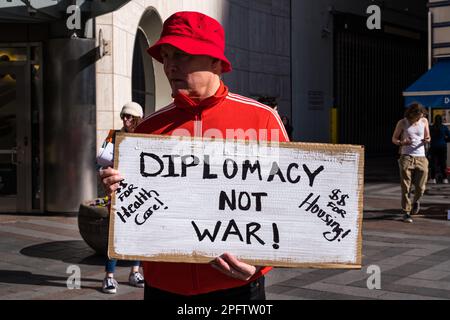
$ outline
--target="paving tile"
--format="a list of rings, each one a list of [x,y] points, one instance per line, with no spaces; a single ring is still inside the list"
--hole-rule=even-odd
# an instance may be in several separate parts
[[[448,271],[444,271],[429,269],[427,269],[420,272],[413,274],[409,276],[411,278],[427,280],[433,280],[435,281],[442,280],[450,276],[450,272]]]
[[[436,250],[420,248],[418,249],[408,250],[408,251],[403,253],[403,255],[415,256],[424,257],[431,255],[436,252],[438,252],[441,250],[435,249]]]
[[[56,235],[49,233],[45,232],[26,229],[13,226],[8,226],[0,225],[0,232],[6,232],[15,234],[19,235],[23,235],[28,237],[32,237],[40,239],[48,239],[57,241],[72,240],[73,238],[71,237]]]
[[[278,285],[281,285],[291,287],[298,287],[296,288],[302,287],[308,284],[323,280],[324,279],[331,277],[335,275],[340,274],[347,271],[339,270],[316,270],[309,273],[298,276],[295,277],[283,282],[279,282]]]
[[[414,264],[429,267],[433,267],[438,265],[443,262],[441,261],[437,261],[431,260],[426,257],[424,258],[422,258],[414,262]]]
[[[388,258],[397,256],[398,255],[403,254],[411,250],[409,248],[395,247],[388,247],[388,244],[385,244],[384,249],[377,253],[368,257],[372,260],[373,259],[380,260]]]
[[[270,301],[271,300],[313,300],[297,296],[288,295],[272,293],[266,293],[266,299]]]
[[[65,237],[69,237],[73,239],[80,239],[81,237],[78,229],[73,230],[73,229],[68,230],[67,228],[54,227],[50,225],[46,225],[48,221],[40,221],[43,222],[39,224],[37,223],[29,223],[30,220],[29,220],[25,222],[18,222],[14,224],[14,228],[18,228],[39,232],[49,233],[53,235],[59,235]]]
[[[380,290],[370,290],[366,288],[355,287],[351,286],[333,284],[329,283],[317,282],[306,286],[305,285],[304,289],[309,289],[313,290],[329,292],[351,296],[376,299],[387,292]]]
[[[434,297],[425,296],[419,295],[408,294],[395,292],[390,292],[380,297],[381,300],[441,300],[441,299]]]
[[[407,277],[413,274],[429,269],[430,265],[427,265],[417,264],[417,260],[416,262],[404,265],[394,268],[387,270],[382,271],[382,277],[387,276]]]
[[[78,226],[77,224],[69,223],[65,223],[56,221],[48,220],[42,220],[32,219],[27,221],[28,224],[33,224],[42,226],[47,227],[51,227],[59,229],[70,230],[78,232],[79,230]]]
[[[400,294],[406,294],[419,295],[423,296],[450,300],[450,291],[446,290],[431,288],[422,287],[416,286],[402,285],[397,282],[382,281],[381,289],[386,291],[393,292]]]
[[[409,239],[427,241],[437,241],[450,242],[450,237],[440,236],[430,236],[418,234],[411,234],[405,233],[391,232],[369,231],[365,231],[365,235],[384,237],[398,239],[402,240]]]
[[[420,259],[421,257],[414,256],[400,255],[378,261],[376,264],[380,266],[382,270],[386,270],[411,263],[412,263]]]
[[[293,289],[293,288],[289,286],[277,285],[273,285],[271,286],[266,286],[266,292],[277,294],[282,294]]]
[[[440,254],[435,254],[425,257],[425,259],[436,264],[437,265],[447,261],[450,259],[450,256],[446,255],[442,255],[439,253]]]
[[[370,300],[371,298],[364,297],[333,292],[314,290],[306,289],[302,288],[298,288],[290,291],[282,295],[290,295],[300,297],[304,299],[313,300]]]
[[[443,262],[435,265],[433,266],[433,270],[450,271],[450,260],[447,260]]]
[[[324,299],[325,294],[328,294],[328,292],[324,292],[316,290],[312,290],[303,288],[296,288],[282,294],[285,295],[299,297],[303,299],[312,300],[320,300]]]
[[[416,287],[421,287],[428,288],[445,290],[450,291],[450,282],[440,281],[427,280],[411,278],[407,277],[400,280],[395,283],[397,284]]]
[[[20,242],[22,241],[30,244],[43,241],[44,239],[26,235],[27,234],[22,234],[12,233],[0,230],[0,238],[3,239],[12,239],[18,242]],[[17,245],[13,243],[12,245],[15,246]]]
[[[112,300],[143,300],[144,296],[144,291],[145,290],[136,288],[137,289],[133,289],[133,291],[121,294],[120,292],[112,297]]]
[[[343,273],[326,278],[322,279],[321,281],[325,283],[331,284],[342,285],[347,285],[360,280],[366,279],[371,275],[367,274],[367,273],[365,269],[363,270],[355,270],[347,271]]]
[[[269,272],[266,276],[266,281],[265,279],[266,286],[268,286],[282,282],[301,275],[306,275],[304,274],[312,272],[315,270],[307,269],[285,268],[274,268],[273,270]]]
[[[400,248],[407,248],[414,249],[419,248],[437,250],[437,251],[446,249],[447,245],[438,244],[430,243],[425,243],[421,241],[420,241],[413,243],[404,243],[400,241],[393,243],[387,243],[382,241],[378,241],[368,240],[365,244],[374,247],[381,247],[390,249],[395,247]]]
[[[403,278],[402,276],[389,275],[384,273],[382,273],[380,279],[380,290],[390,291],[386,287],[390,284],[396,283],[399,280]],[[356,287],[368,289],[368,285],[369,277],[366,277],[368,278],[362,280],[351,283],[351,287]],[[415,291],[411,289],[405,292],[409,293],[415,293]],[[373,279],[370,279],[370,284],[372,283],[371,280]]]

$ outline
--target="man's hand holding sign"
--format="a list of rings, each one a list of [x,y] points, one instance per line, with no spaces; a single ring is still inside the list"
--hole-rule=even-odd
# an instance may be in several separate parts
[[[109,187],[116,190],[112,210],[110,253],[117,258],[180,262],[212,262],[214,267],[232,277],[244,280],[249,279],[258,269],[253,265],[339,267],[360,267],[360,242],[362,167],[363,155],[361,147],[292,143],[277,143],[140,135],[118,135],[115,159],[118,170],[108,169],[112,173],[122,173],[124,180]],[[106,179],[112,183],[120,180],[120,176],[114,175]],[[130,244],[127,235],[132,233],[135,240]]]

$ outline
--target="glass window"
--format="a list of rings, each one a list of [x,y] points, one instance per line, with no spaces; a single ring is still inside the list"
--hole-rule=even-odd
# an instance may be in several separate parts
[[[432,114],[431,121],[434,122],[434,119],[436,115],[441,115],[443,120],[443,123],[446,124],[450,124],[450,109],[432,109]]]
[[[15,162],[17,159],[16,127],[17,128],[16,106],[17,102],[16,95],[16,76],[13,74],[0,74],[0,157],[0,196],[12,196],[17,194],[17,187],[16,182],[17,178],[17,174]]]
[[[25,47],[11,48],[1,48],[0,46],[0,62],[15,61],[26,61],[27,59],[27,48]]]

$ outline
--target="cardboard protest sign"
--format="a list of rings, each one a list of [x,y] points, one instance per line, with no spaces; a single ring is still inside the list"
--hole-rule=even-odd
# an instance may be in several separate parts
[[[116,138],[114,163],[124,179],[112,200],[108,256],[120,259],[157,261],[206,263],[227,251],[249,264],[293,267],[344,268],[359,268],[361,264],[361,244],[364,152],[362,146],[292,143],[274,143],[183,137],[129,134],[119,134]]]

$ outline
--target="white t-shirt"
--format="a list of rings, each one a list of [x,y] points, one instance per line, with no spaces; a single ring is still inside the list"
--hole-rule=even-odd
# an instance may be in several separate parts
[[[426,123],[424,118],[421,119],[414,124],[412,126],[409,121],[405,118],[403,119],[403,123],[402,140],[408,138],[412,141],[411,145],[402,146],[401,151],[401,155],[407,155],[421,157],[425,157],[425,145],[423,141],[425,134],[425,129]]]

